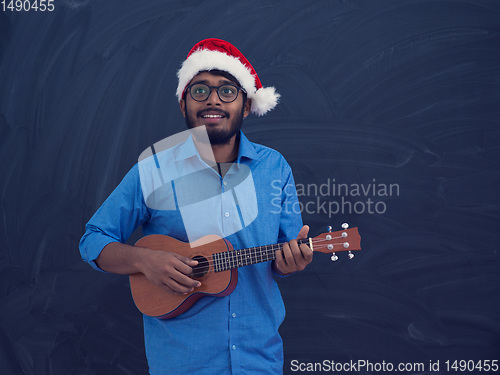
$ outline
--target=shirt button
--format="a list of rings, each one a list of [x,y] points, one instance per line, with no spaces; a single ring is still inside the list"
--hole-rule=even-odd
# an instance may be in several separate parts
[[[232,350],[236,350],[236,345],[232,345]]]
[[[224,216],[227,217],[231,216],[230,215],[229,212],[225,212]]]
[[[228,182],[227,184],[227,181],[224,181],[223,184],[225,186],[227,186]]]
[[[232,317],[234,318],[238,315],[236,313],[232,313]]]

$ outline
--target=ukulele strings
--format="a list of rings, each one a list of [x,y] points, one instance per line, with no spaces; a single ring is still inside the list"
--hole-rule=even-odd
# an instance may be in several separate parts
[[[259,251],[262,251],[262,247],[266,247],[266,245],[262,245],[264,246],[259,246],[251,248],[249,248],[241,250],[234,250],[230,252],[220,252],[223,254],[231,254],[231,256],[233,252],[236,252],[251,249],[255,249],[259,248]],[[271,245],[267,245],[268,249],[265,250],[280,250],[282,247],[283,243],[279,244]],[[332,237],[332,239],[328,240],[324,239],[314,240],[311,242],[314,244],[318,244],[318,243],[330,241],[334,239],[342,238],[341,236],[339,237]],[[199,261],[199,264],[204,264],[209,263],[209,265],[211,265],[216,262],[212,260],[207,260],[205,261]],[[343,242],[333,243],[332,245],[343,245]],[[232,260],[237,259],[238,255],[234,255]],[[304,242],[301,244],[309,244],[309,242]],[[257,256],[259,255],[255,254],[253,255]]]
[[[233,252],[241,251],[243,250],[234,250],[230,252],[220,252],[226,254],[230,254],[232,258],[230,259],[222,259],[218,261],[211,260],[204,257],[205,261],[198,261],[198,265],[193,267],[198,267],[200,266],[204,268],[207,267],[209,268],[205,271],[204,269],[198,272],[194,272],[190,275],[195,277],[202,276],[211,270],[215,268],[214,263],[222,263],[224,264],[231,263],[231,261],[238,261],[238,255],[234,254],[233,256]],[[246,250],[251,249],[255,249],[259,248],[261,252],[263,247],[267,247],[266,251],[266,255],[268,257],[267,250],[272,251],[281,250],[283,243],[280,244],[270,245],[266,245],[245,249]],[[345,237],[340,236],[338,237],[333,237],[329,240],[323,239],[312,240],[312,244],[318,244],[324,242],[331,241],[335,239],[343,238]],[[259,256],[259,254],[252,254],[256,260]],[[334,245],[341,245],[344,243],[342,242],[331,244]],[[306,238],[306,242],[301,243],[303,244],[309,244]],[[262,252],[260,255],[261,259],[263,259]],[[231,268],[237,268],[236,266]],[[259,261],[255,263],[260,263]]]

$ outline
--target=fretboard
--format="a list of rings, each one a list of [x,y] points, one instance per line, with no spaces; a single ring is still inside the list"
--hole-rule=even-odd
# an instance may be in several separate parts
[[[219,272],[248,265],[271,261],[276,259],[276,251],[282,249],[283,243],[253,247],[231,251],[221,252],[213,254],[213,263],[215,272]],[[309,239],[302,239],[297,241],[299,244],[308,243]]]

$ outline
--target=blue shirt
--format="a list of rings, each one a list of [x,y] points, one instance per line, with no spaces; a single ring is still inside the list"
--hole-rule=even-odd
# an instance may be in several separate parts
[[[154,155],[142,168],[160,167],[163,186],[167,187],[161,194],[154,194],[158,189],[157,175],[145,179],[140,162],[133,167],[86,225],[86,232],[80,241],[80,251],[83,259],[99,270],[95,261],[104,247],[111,242],[125,242],[134,230],[141,224],[144,235],[163,234],[185,241],[192,241],[195,237],[210,234],[218,234],[230,241],[235,249],[286,242],[296,237],[302,225],[294,181],[290,167],[281,154],[267,147],[252,143],[241,133],[238,158],[223,178],[201,158],[191,140]],[[186,312],[175,318],[163,320],[144,315],[144,330],[146,354],[151,374],[281,374],[283,366],[283,348],[278,329],[284,319],[285,311],[281,295],[272,273],[270,261],[238,268],[238,285],[228,297],[203,297]],[[206,194],[193,193],[193,178],[187,180],[181,176],[192,176],[202,186],[211,186]],[[199,204],[203,204],[198,227],[186,229]],[[220,195],[209,191],[218,185]],[[251,205],[244,205],[245,198],[249,198]],[[213,212],[205,212],[209,207]]]

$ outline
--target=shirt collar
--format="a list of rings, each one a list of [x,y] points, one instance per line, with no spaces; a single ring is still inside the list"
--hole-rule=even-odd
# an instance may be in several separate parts
[[[240,142],[238,156],[237,160],[240,164],[242,156],[243,157],[255,160],[260,162],[260,158],[257,153],[254,146],[253,145],[244,134],[240,130]]]
[[[261,161],[253,145],[244,134],[240,130],[240,142],[238,155],[237,162],[240,163],[242,158],[246,158]],[[181,160],[187,159],[195,156],[200,157],[191,135],[186,141],[179,145],[177,154],[175,158],[176,161]]]

